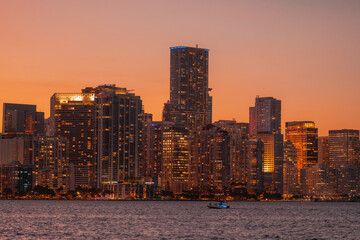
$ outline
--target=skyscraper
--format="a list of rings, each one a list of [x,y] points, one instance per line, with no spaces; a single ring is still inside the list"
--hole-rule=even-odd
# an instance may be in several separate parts
[[[337,193],[339,194],[358,195],[360,192],[360,174],[359,143],[359,130],[344,129],[340,130],[329,130],[329,163],[330,167],[334,169],[336,175],[336,179],[335,184]]]
[[[190,156],[189,149],[190,140],[189,131],[184,125],[176,123],[170,122],[163,122],[163,136],[162,159],[163,157],[162,166],[162,189],[166,191],[170,191],[176,194],[180,194],[184,191],[189,190],[190,186]]]
[[[142,176],[144,176],[146,182],[151,182],[156,188],[160,185],[162,165],[162,153],[163,147],[162,149],[163,137],[163,122],[153,122],[149,121],[149,122],[144,121],[143,125],[142,138],[142,157],[143,161],[142,166]]]
[[[211,118],[212,116],[210,112],[212,107],[211,98],[209,94],[210,89],[208,85],[208,60],[209,54],[207,49],[179,46],[170,48],[170,100],[164,107],[164,116],[163,120],[181,123],[190,129],[196,131],[201,129],[202,127],[211,122]]]
[[[97,151],[98,173],[98,187],[102,187],[112,191],[118,196],[126,184],[129,186],[138,181],[140,177],[141,161],[141,140],[142,128],[143,108],[141,98],[125,88],[116,87],[113,83],[109,85],[101,85],[95,88],[88,87],[83,90],[83,94],[95,94],[96,118],[96,126],[97,130],[96,141]]]
[[[318,154],[318,144],[317,140],[318,136],[318,130],[315,126],[315,123],[311,121],[297,121],[293,122],[287,122],[286,125],[285,134],[286,140],[290,140],[293,143],[297,150],[297,161],[298,171],[311,165],[317,164]]]
[[[272,97],[259,97],[257,96],[255,100],[255,106],[249,108],[249,123],[250,135],[261,140],[264,145],[263,163],[264,183],[264,191],[282,193],[283,175],[283,136],[281,133],[281,100],[278,100]]]
[[[264,187],[264,191],[282,193],[283,183],[283,134],[263,133],[257,133],[254,137],[259,139],[263,142],[264,146],[263,161]]]
[[[53,136],[63,138],[69,140],[69,164],[74,164],[75,172],[75,187],[81,186],[87,188],[96,186],[96,149],[94,144],[96,135],[95,114],[95,93],[55,93],[51,98],[51,115],[50,119],[51,131],[50,131]]]
[[[344,129],[340,130],[329,130],[329,161],[330,167],[338,170],[348,165],[359,167],[359,153],[358,149],[359,145],[359,130]]]
[[[194,161],[192,165],[195,169],[194,174],[194,185],[199,188],[203,192],[211,192],[219,194],[223,194],[225,189],[230,186],[230,137],[228,132],[212,124],[209,124],[200,131],[200,133],[193,136],[192,143],[193,148],[195,148],[193,152]]]
[[[255,107],[249,107],[249,113],[250,133],[253,135],[259,133],[268,133],[281,134],[281,100],[278,100],[272,97],[256,97],[255,103]]]
[[[299,194],[299,180],[298,176],[297,159],[297,150],[293,143],[289,140],[287,140],[284,144],[284,149],[283,170],[283,194],[286,196],[292,196],[298,194]]]
[[[322,137],[318,137],[318,162],[319,164],[323,164],[328,167],[329,167],[329,137],[327,136],[320,136]]]

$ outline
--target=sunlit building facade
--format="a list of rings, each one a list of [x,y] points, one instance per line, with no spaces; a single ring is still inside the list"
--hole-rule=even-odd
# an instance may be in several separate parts
[[[278,193],[282,194],[283,182],[283,134],[263,133],[259,133],[254,136],[254,138],[261,139],[264,145],[263,156],[263,166],[262,166],[264,177],[264,191]]]
[[[315,126],[315,123],[311,121],[297,121],[295,122],[286,122],[286,126],[285,133],[286,140],[290,140],[293,143],[297,150],[297,159],[298,173],[300,170],[309,166],[317,164],[318,160],[318,130]]]

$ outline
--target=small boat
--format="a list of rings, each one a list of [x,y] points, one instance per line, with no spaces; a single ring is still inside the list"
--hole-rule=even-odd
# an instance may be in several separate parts
[[[224,204],[223,201],[221,201],[214,204],[211,204],[211,203],[207,206],[208,208],[217,209],[226,209],[231,207],[229,206]]]

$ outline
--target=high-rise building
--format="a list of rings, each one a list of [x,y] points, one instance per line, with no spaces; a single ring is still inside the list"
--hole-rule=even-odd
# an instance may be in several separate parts
[[[256,97],[255,103],[255,107],[249,107],[249,115],[250,131],[251,135],[262,133],[268,133],[281,134],[281,100],[278,100],[272,97]]]
[[[329,137],[327,136],[320,136],[322,137],[318,137],[318,162],[319,164],[323,164],[328,167],[330,166],[329,163]]]
[[[96,155],[95,140],[96,134],[95,115],[96,111],[95,104],[95,93],[55,93],[51,98],[51,102],[50,133],[55,137],[66,139],[69,141],[69,163],[74,165],[74,176],[75,187],[81,186],[85,188],[94,187],[96,186]]]
[[[209,124],[203,128],[199,134],[194,135],[192,141],[192,150],[193,159],[191,164],[194,170],[192,173],[196,176],[192,176],[193,184],[196,187],[202,192],[221,194],[230,186],[230,137],[228,132],[212,124]]]
[[[262,169],[263,145],[262,141],[258,139],[249,139],[249,123],[239,123],[234,120],[218,120],[214,125],[228,132],[230,139],[230,183],[232,189],[231,191],[235,193],[243,193],[247,192],[253,194],[261,192],[263,183]]]
[[[246,144],[246,153],[247,165],[247,192],[250,194],[257,194],[262,192],[263,190],[263,180],[264,180],[262,168],[263,164],[263,150],[264,146],[263,142],[259,139],[245,139],[247,140],[243,140]]]
[[[359,183],[360,175],[359,142],[359,130],[344,129],[340,130],[329,130],[329,163],[330,167],[334,169],[336,175],[336,179],[335,183],[336,189],[337,194],[343,195],[344,194],[351,196],[358,195],[360,192],[360,181]]]
[[[346,166],[346,165],[350,165],[358,167],[359,165],[359,153],[358,149],[359,145],[359,130],[344,129],[340,130],[329,130],[329,161],[330,167],[338,170]]]
[[[163,147],[162,149],[163,137],[163,122],[158,122],[144,121],[143,125],[142,138],[142,157],[143,161],[142,168],[142,176],[144,176],[145,183],[146,187],[146,197],[152,197],[152,198],[157,196],[156,192],[161,186],[162,160],[162,155]]]
[[[43,134],[44,132],[44,113],[36,111],[36,105],[20,104],[4,103],[3,108],[3,138],[12,138],[18,136],[30,135]]]
[[[127,189],[137,189],[137,184],[141,179],[141,146],[143,113],[143,107],[141,98],[125,88],[116,87],[113,83],[109,85],[101,85],[95,88],[88,87],[83,90],[83,94],[95,94],[97,141],[98,182],[98,186],[113,191],[116,197],[127,197],[126,193]]]
[[[256,111],[255,107],[249,107],[249,134],[252,136],[256,134],[256,114],[255,109]]]
[[[208,62],[209,54],[207,49],[179,46],[170,48],[170,100],[164,107],[163,120],[185,124],[185,126],[194,131],[199,131],[202,127],[211,122],[211,118],[212,116],[210,112],[212,107],[211,97],[209,95],[209,91],[211,90],[208,85]]]
[[[257,133],[254,137],[259,139],[263,142],[264,146],[263,163],[264,185],[264,190],[268,192],[274,192],[282,194],[283,180],[283,134],[265,133]]]
[[[293,143],[289,140],[287,140],[284,144],[283,170],[283,194],[287,197],[288,197],[299,194],[299,181],[297,163],[297,150]]]
[[[308,166],[317,164],[318,154],[318,130],[315,126],[315,123],[311,121],[297,121],[293,122],[287,122],[285,132],[286,140],[290,140],[293,143],[297,150],[297,159],[298,173],[302,169],[308,167]]]
[[[162,189],[165,191],[169,191],[175,194],[180,194],[190,189],[190,155],[189,150],[190,146],[190,139],[189,132],[188,128],[181,124],[170,122],[163,122],[163,133],[162,162],[162,172],[161,176],[162,182]]]

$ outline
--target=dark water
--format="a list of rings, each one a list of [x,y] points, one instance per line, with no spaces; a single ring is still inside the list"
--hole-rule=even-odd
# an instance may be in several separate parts
[[[290,202],[230,202],[231,208],[222,210],[206,208],[207,202],[170,202],[150,201],[144,202],[134,201],[20,201],[2,200],[0,204],[0,239],[360,239],[360,203],[318,203],[310,202],[306,203]]]

